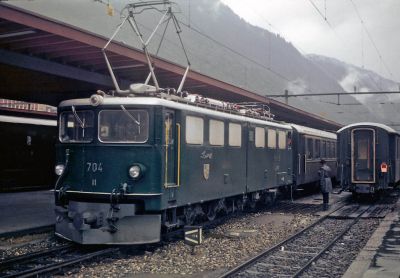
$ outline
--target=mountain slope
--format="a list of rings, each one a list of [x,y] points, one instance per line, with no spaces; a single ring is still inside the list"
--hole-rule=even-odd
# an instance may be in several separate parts
[[[181,13],[176,14],[181,23],[183,40],[193,69],[201,73],[249,90],[264,96],[275,94],[283,94],[286,89],[290,94],[342,92],[344,88],[338,83],[340,73],[332,74],[317,61],[303,56],[295,47],[279,36],[268,31],[251,25],[240,18],[228,7],[217,0],[177,0]],[[92,0],[42,0],[40,1],[16,1],[11,4],[109,38],[121,20],[118,12],[130,1],[111,1],[116,8],[117,12],[113,17],[106,16],[106,6]],[[375,121],[383,120],[371,110],[360,104],[359,100],[351,96],[342,97],[341,101],[352,104],[348,106],[332,104],[337,102],[336,97],[328,96],[324,97],[302,97],[290,98],[289,104],[299,108],[344,124],[362,120]],[[186,62],[174,30],[170,28],[159,54],[160,57],[185,66]],[[150,12],[137,15],[137,21],[143,28],[146,37],[158,21],[161,15],[157,12]],[[130,27],[126,25],[122,31],[115,39],[131,46],[141,48]],[[154,37],[154,41],[149,47],[151,52],[155,53],[163,31],[162,27]],[[164,87],[171,84],[159,84]]]
[[[368,70],[349,64],[343,62],[336,59],[317,55],[307,55],[307,58],[324,70],[329,71],[346,92],[359,92],[400,91],[399,84],[381,76],[372,71]],[[382,122],[389,124],[400,124],[400,93],[398,94],[376,95],[360,95],[354,94],[353,96],[369,110],[372,114],[379,115]]]

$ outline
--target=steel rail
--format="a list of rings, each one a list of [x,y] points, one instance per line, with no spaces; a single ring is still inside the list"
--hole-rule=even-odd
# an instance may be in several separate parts
[[[57,252],[59,252],[73,248],[73,244],[66,244],[66,245],[55,247],[47,250],[39,251],[31,253],[13,257],[1,260],[0,261],[0,270],[4,269],[9,266],[13,264],[32,260],[36,258],[51,254]]]
[[[117,251],[120,249],[118,248],[109,248],[98,251],[97,251],[87,254],[82,255],[77,258],[75,258],[61,262],[59,262],[51,264],[36,268],[30,269],[15,273],[4,276],[1,278],[22,277],[20,278],[26,277],[30,277],[44,274],[48,274],[58,270],[60,270],[65,267],[70,266],[79,262],[83,262],[83,261],[91,259],[95,257],[100,256]]]
[[[365,212],[362,212],[358,217],[354,219],[352,223],[351,223],[337,236],[322,249],[321,251],[308,261],[309,262],[305,265],[295,273],[292,277],[298,277],[308,269],[311,264],[317,260],[332,246],[341,238],[358,222],[361,217]]]
[[[239,265],[227,272],[218,277],[219,278],[225,278],[233,275],[244,269],[255,262],[259,259],[273,252],[290,241],[300,236],[304,233],[317,225],[328,218],[330,214],[334,213],[335,212],[346,205],[347,204],[342,204],[334,210],[328,214],[320,218],[314,222],[310,225],[301,230],[295,234],[284,240],[278,243],[272,247],[262,252]]]

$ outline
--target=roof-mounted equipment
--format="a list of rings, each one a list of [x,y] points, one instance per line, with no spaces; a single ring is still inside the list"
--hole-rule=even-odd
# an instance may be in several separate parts
[[[174,2],[166,0],[160,1],[144,1],[128,4],[125,6],[121,13],[123,20],[118,26],[111,37],[102,49],[102,52],[104,57],[114,85],[116,94],[127,95],[149,93],[160,92],[159,84],[154,71],[154,64],[148,50],[148,46],[159,27],[164,24],[165,26],[155,57],[157,56],[170,21],[172,21],[179,39],[182,48],[187,61],[187,66],[177,90],[178,93],[182,91],[184,83],[190,68],[190,63],[180,35],[182,31],[178,21],[173,11]],[[128,22],[141,44],[145,55],[150,72],[142,86],[133,83],[128,90],[123,90],[120,88],[115,75],[110,61],[107,56],[106,51],[107,48],[126,22]],[[159,11],[163,15],[147,39],[145,40],[135,20],[135,16],[147,10],[154,10]],[[153,86],[148,85],[150,78],[153,82]]]

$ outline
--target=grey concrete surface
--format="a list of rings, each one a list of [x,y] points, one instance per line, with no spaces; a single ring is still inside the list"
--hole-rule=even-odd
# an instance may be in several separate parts
[[[53,225],[55,221],[54,206],[54,193],[50,191],[35,191],[31,192],[5,193],[0,193],[0,235],[12,232],[35,228],[44,226]]]
[[[396,209],[387,215],[373,234],[365,246],[347,270],[343,277],[344,278],[361,278],[383,277],[400,278],[400,199],[396,205]]]

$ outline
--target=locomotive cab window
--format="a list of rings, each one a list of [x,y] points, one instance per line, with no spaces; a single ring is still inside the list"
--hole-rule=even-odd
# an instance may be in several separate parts
[[[265,146],[265,129],[260,127],[256,127],[255,130],[255,146],[259,148],[264,148]]]
[[[65,111],[61,113],[60,117],[59,138],[62,143],[88,143],[93,140],[94,126],[94,115],[93,111],[76,111],[73,106],[72,111]]]
[[[241,130],[242,128],[240,124],[230,123],[229,124],[229,141],[228,139],[229,146],[239,147],[241,146],[242,134]]]
[[[204,121],[202,118],[198,117],[190,116],[186,116],[186,133],[185,138],[186,136],[186,142],[189,144],[194,144],[199,145],[203,144],[204,138],[203,139],[204,129]]]
[[[130,109],[128,110],[125,109],[121,110],[104,110],[99,112],[99,127],[98,134],[100,142],[112,143],[110,142],[121,143],[144,143],[148,140],[149,128],[149,116],[147,111]]]
[[[224,146],[224,122],[215,120],[210,120],[209,123],[209,141],[210,145],[219,146]]]

